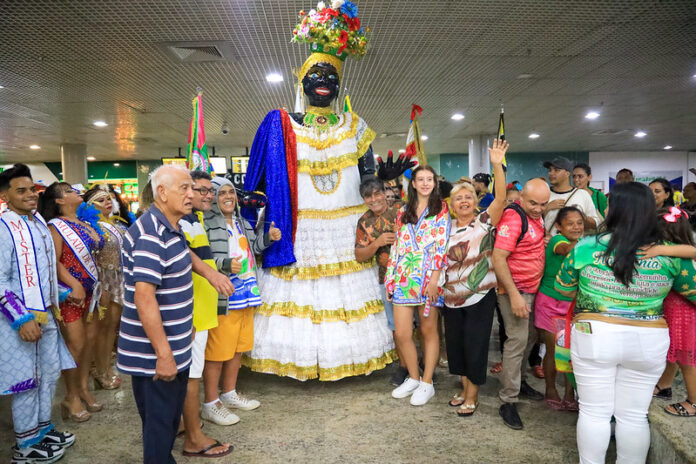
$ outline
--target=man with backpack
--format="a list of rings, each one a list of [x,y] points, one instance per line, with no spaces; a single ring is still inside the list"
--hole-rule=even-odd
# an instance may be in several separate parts
[[[498,302],[504,322],[507,338],[504,345],[501,381],[502,385],[499,395],[504,404],[500,407],[500,415],[507,426],[517,430],[522,429],[523,425],[518,413],[516,405],[520,394],[534,400],[543,400],[543,395],[528,385],[524,379],[523,364],[534,342],[534,325],[532,321],[534,300],[543,275],[545,256],[543,213],[549,200],[550,192],[548,185],[541,179],[532,179],[525,184],[519,202],[513,203],[506,208],[498,225],[492,260],[499,286]]]

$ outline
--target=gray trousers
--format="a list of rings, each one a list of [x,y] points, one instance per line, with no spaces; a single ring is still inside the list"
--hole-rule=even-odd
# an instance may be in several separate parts
[[[500,399],[506,403],[517,403],[522,380],[526,378],[525,362],[536,340],[534,322],[533,322],[535,294],[522,294],[522,295],[531,311],[528,319],[520,318],[513,314],[509,295],[498,295],[498,302],[505,328],[507,339],[504,344],[503,352],[501,377],[502,387],[499,392]]]

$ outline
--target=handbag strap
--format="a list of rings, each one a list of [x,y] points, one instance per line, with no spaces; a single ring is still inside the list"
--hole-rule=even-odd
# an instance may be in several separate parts
[[[573,298],[573,299],[570,305],[567,313],[565,319],[565,331],[564,348],[570,348],[570,341],[571,325],[574,314],[574,310],[576,303],[577,296]]]

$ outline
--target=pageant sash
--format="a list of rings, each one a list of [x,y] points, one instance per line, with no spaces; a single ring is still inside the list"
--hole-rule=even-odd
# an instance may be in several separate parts
[[[40,275],[38,268],[38,264],[35,247],[35,240],[30,228],[25,219],[13,211],[7,210],[0,217],[0,221],[8,230],[12,238],[17,259],[17,269],[19,277],[21,292],[20,296],[26,308],[31,311],[39,313],[46,313]],[[36,218],[43,224],[43,219]]]
[[[88,321],[92,316],[93,312],[100,300],[102,291],[100,282],[98,278],[98,269],[90,250],[76,231],[66,222],[59,218],[55,218],[48,222],[53,225],[70,248],[86,272],[94,283],[90,305],[88,309]]]
[[[77,258],[80,263],[93,281],[96,283],[98,282],[98,270],[90,250],[76,231],[66,222],[59,218],[54,218],[49,223],[53,225]]]

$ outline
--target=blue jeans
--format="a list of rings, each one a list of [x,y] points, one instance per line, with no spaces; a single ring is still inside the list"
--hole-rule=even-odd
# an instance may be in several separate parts
[[[387,319],[387,324],[390,331],[395,331],[395,326],[393,308],[393,303],[387,300],[386,293],[386,289],[384,284],[381,284],[380,286],[382,298],[383,303],[385,312]]]

